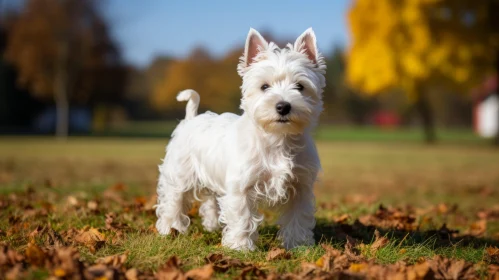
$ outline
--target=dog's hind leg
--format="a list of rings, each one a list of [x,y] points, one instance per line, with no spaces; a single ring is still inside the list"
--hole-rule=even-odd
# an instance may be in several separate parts
[[[163,174],[161,174],[159,179],[158,188],[158,203],[156,206],[156,214],[158,218],[156,223],[156,227],[159,233],[165,235],[169,235],[172,228],[177,230],[181,233],[185,233],[190,223],[190,220],[187,214],[192,204],[192,191],[184,192],[180,191],[173,186],[169,185]]]
[[[218,222],[220,210],[215,195],[209,195],[199,208],[199,213],[202,218],[202,224],[205,229],[210,232],[214,231],[220,228],[219,221]]]

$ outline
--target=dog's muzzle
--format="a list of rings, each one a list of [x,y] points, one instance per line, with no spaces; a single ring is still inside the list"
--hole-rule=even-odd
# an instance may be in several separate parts
[[[279,115],[284,116],[288,114],[291,110],[291,105],[289,102],[283,101],[281,101],[276,104],[276,111],[277,111]]]

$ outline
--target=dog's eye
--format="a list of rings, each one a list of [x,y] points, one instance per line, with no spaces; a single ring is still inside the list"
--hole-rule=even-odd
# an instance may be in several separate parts
[[[270,87],[268,84],[264,84],[261,86],[261,90],[264,91]]]
[[[302,84],[298,83],[296,85],[296,89],[299,91],[303,91],[304,87]]]

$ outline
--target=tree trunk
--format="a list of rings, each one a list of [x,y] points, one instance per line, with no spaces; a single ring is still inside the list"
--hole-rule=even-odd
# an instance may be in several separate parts
[[[59,46],[59,52],[57,70],[54,85],[56,109],[56,137],[60,140],[66,141],[68,135],[69,119],[69,111],[68,88],[67,62],[68,60],[68,43],[65,37],[60,41]]]
[[[418,95],[416,103],[416,107],[420,115],[424,131],[425,142],[428,144],[434,143],[436,141],[436,137],[434,123],[434,116],[428,99],[426,90],[420,87],[418,90]]]

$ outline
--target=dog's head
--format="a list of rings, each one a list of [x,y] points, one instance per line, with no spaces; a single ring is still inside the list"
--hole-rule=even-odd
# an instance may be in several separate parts
[[[325,83],[325,64],[324,59],[318,51],[314,31],[310,28],[300,35],[294,44],[289,44],[284,48],[280,49],[277,45],[272,42],[268,43],[256,30],[250,29],[246,42],[244,53],[238,66],[238,73],[243,78],[241,108],[262,128],[267,132],[275,134],[301,134],[309,127],[313,126],[317,121],[323,105],[322,94]]]

